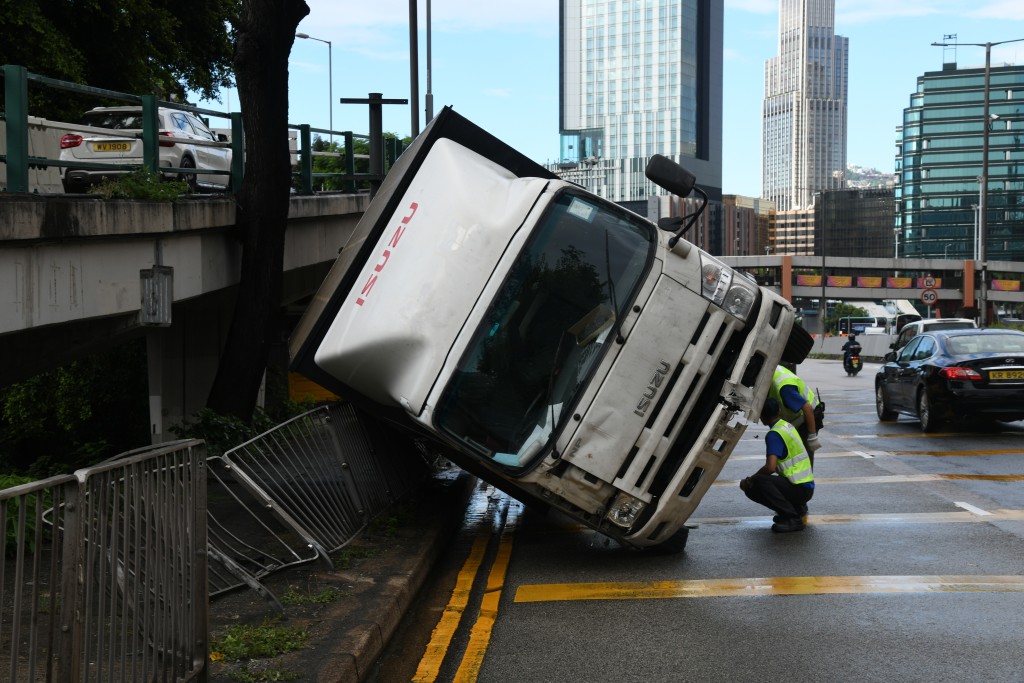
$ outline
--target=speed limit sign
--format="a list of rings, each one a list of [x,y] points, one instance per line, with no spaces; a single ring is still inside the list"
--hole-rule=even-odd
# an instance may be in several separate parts
[[[931,306],[935,304],[938,300],[937,291],[929,288],[924,290],[921,295],[921,302],[927,306]]]

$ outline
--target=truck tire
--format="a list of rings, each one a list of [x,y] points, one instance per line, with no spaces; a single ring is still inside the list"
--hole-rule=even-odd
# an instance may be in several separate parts
[[[803,362],[812,349],[814,342],[813,337],[801,326],[794,323],[781,358],[782,362],[797,364]]]
[[[661,555],[677,554],[683,552],[687,542],[690,529],[686,526],[684,526],[664,541],[648,548],[648,552]]]

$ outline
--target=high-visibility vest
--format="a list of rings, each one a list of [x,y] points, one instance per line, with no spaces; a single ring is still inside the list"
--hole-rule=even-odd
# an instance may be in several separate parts
[[[818,400],[813,391],[798,376],[782,366],[778,366],[774,372],[772,385],[768,395],[778,401],[780,406],[780,415],[785,421],[798,426],[804,423],[804,417],[802,411],[794,411],[787,407],[781,397],[781,391],[783,387],[793,385],[804,398],[814,409],[818,404]]]
[[[786,458],[779,460],[776,467],[777,472],[794,484],[801,484],[813,481],[813,475],[809,456],[795,427],[785,421],[780,419],[771,427],[771,431],[777,433],[784,441],[787,452]]]

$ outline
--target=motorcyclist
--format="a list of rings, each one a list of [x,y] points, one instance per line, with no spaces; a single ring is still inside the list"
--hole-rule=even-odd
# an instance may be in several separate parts
[[[842,347],[844,354],[844,363],[852,353],[859,353],[861,349],[861,344],[856,340],[856,336],[854,333],[850,333],[847,340]]]

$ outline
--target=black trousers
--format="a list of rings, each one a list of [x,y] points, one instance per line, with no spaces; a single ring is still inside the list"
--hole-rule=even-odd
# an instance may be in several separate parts
[[[813,495],[813,490],[803,486],[792,484],[787,478],[777,475],[758,474],[750,477],[750,485],[744,493],[749,499],[772,510],[778,515],[786,519],[797,519],[801,517],[804,508]]]

